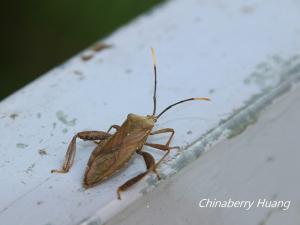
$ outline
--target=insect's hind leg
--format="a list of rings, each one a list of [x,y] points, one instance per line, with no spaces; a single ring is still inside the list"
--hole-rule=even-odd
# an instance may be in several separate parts
[[[175,132],[172,128],[164,128],[150,133],[150,135],[153,135],[163,133],[171,133],[171,134],[168,140],[165,145],[159,144],[149,143],[145,143],[145,145],[161,150],[166,151],[166,153],[156,164],[152,155],[146,152],[145,152],[138,150],[137,153],[143,156],[144,159],[148,170],[134,177],[127,181],[117,189],[117,194],[119,201],[121,198],[120,192],[127,190],[130,187],[135,184],[139,181],[151,171],[153,171],[157,176],[159,180],[161,178],[160,177],[156,170],[157,167],[169,153],[171,149],[178,148],[180,148],[177,146],[173,147],[169,147],[169,145],[172,139]]]
[[[117,189],[117,194],[119,201],[121,198],[120,192],[125,191],[139,181],[146,175],[151,171],[153,171],[156,175],[159,180],[160,178],[160,177],[156,170],[156,167],[155,160],[151,154],[147,152],[139,151],[136,152],[141,155],[142,155],[145,161],[145,162],[147,169],[148,170],[134,177],[127,181]]]
[[[155,160],[153,156],[149,153],[148,152],[138,151],[137,153],[143,156],[147,169],[148,170],[153,171],[156,175],[159,180],[160,178],[160,177],[156,170]]]
[[[76,138],[79,138],[83,140],[89,140],[94,141],[98,140],[100,141],[104,140],[110,136],[111,135],[106,132],[100,131],[84,131],[76,134],[72,139],[68,147],[63,164],[62,169],[56,170],[58,169],[51,170],[51,173],[67,173],[72,165],[74,161],[76,149]]]
[[[150,172],[149,171],[148,169],[146,172],[141,173],[138,175],[125,182],[124,184],[119,187],[118,186],[117,193],[118,199],[121,200],[121,196],[120,194],[121,192],[126,190],[133,185],[139,181],[146,175]]]

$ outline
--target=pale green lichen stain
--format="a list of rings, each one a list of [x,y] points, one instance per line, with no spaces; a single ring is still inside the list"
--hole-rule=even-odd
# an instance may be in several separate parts
[[[244,84],[248,85],[250,84],[254,84],[263,90],[264,89],[273,85],[274,85],[278,84],[280,76],[280,72],[278,71],[282,68],[282,64],[283,60],[278,56],[274,56],[270,58],[267,61],[259,63],[255,68],[254,72],[250,74],[250,76],[244,79]]]
[[[23,143],[17,143],[16,146],[18,148],[24,148],[28,147],[28,145]]]
[[[68,131],[67,127],[66,129],[65,127],[62,131],[63,133],[67,133]]]
[[[279,56],[275,55],[271,57],[272,63],[266,62],[261,63],[256,66],[256,71],[252,73],[249,77],[244,80],[244,84],[250,85],[248,84],[254,83],[261,89],[261,93],[253,96],[247,101],[245,103],[245,107],[254,104],[257,100],[271,92],[273,88],[275,88],[285,81],[289,79],[295,75],[297,83],[300,79],[300,56],[296,55],[286,60]],[[264,105],[255,108],[255,110],[249,111],[247,113],[243,118],[239,118],[235,123],[229,124],[228,128],[229,132],[226,138],[232,138],[242,133],[249,125],[254,124],[257,120],[261,111],[268,105],[272,103],[271,99],[264,101]],[[286,87],[279,91],[273,99],[278,96],[290,90],[292,83],[286,85]],[[227,120],[244,109],[242,108],[233,113]]]
[[[140,193],[142,193],[144,195],[150,191],[153,187],[157,187],[159,182],[159,181],[156,176],[151,176],[153,175],[149,176],[146,180],[147,186],[140,191]],[[162,179],[163,179],[166,177],[162,174],[164,173],[159,173]]]
[[[244,84],[248,85],[253,84],[260,88],[261,90],[265,90],[276,86],[284,80],[289,77],[289,75],[299,71],[300,61],[300,55],[295,55],[289,58],[285,59],[278,55],[271,55],[266,61],[259,63],[256,67],[254,72],[248,77],[244,79]]]
[[[250,114],[245,117],[247,118],[242,118],[239,120],[238,120],[236,124],[231,127],[228,128],[230,131],[226,137],[230,139],[240,134],[246,130],[249,125],[254,124],[255,124],[258,119],[259,115],[259,112],[251,114]]]
[[[255,124],[259,117],[261,113],[268,105],[272,104],[275,98],[278,97],[287,92],[291,89],[292,85],[293,84],[289,83],[284,85],[280,88],[274,89],[276,93],[272,93],[272,89],[265,89],[264,93],[254,95],[248,100],[245,102],[245,106],[239,109],[234,111],[231,116],[227,119],[228,123],[226,127],[228,132],[226,136],[228,139],[233,138],[239,135],[245,131],[249,125]],[[295,80],[299,82],[300,76],[300,69],[299,71],[299,78]],[[227,121],[222,121],[223,124]],[[269,95],[269,97],[263,97]]]
[[[64,124],[70,126],[75,126],[76,122],[76,119],[75,118],[71,120],[66,119],[69,117],[62,111],[57,111],[56,114],[57,119],[63,123]]]

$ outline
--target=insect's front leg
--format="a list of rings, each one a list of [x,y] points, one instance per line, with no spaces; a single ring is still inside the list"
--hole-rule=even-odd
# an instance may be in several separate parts
[[[178,149],[181,147],[177,146],[171,147],[169,146],[172,139],[175,133],[174,129],[170,128],[164,128],[150,133],[150,135],[154,135],[164,133],[171,133],[171,134],[168,140],[165,145],[161,144],[149,143],[145,143],[145,145],[150,147],[158,149],[166,152],[164,156],[157,162],[155,166],[157,167],[165,158],[169,153],[171,149]]]
[[[106,132],[100,131],[83,131],[85,132],[80,132],[75,135],[72,139],[68,147],[67,151],[65,155],[64,163],[63,164],[62,169],[58,170],[54,169],[55,170],[51,170],[51,173],[55,173],[53,172],[60,173],[67,173],[72,165],[74,161],[76,149],[76,138],[79,138],[83,140],[89,140],[94,141],[98,140],[101,141],[106,139],[111,135]]]
[[[171,133],[171,134],[168,140],[165,145],[168,146],[169,146],[170,143],[175,133],[174,129],[170,128],[165,128],[158,130],[150,133],[150,135],[154,135],[164,133]]]

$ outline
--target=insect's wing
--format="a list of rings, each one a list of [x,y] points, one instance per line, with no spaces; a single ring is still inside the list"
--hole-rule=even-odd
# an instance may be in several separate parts
[[[139,148],[143,146],[143,140],[146,136],[145,132],[138,131],[134,131],[130,132],[130,135],[125,135],[121,131],[112,136],[94,151],[89,160],[87,169],[86,169],[84,181],[84,185],[88,187],[92,186],[101,182],[116,172],[128,162],[134,152]]]
[[[92,186],[104,180],[108,175],[109,177],[109,169],[113,166],[116,161],[116,152],[108,152],[100,154],[92,159],[92,163],[88,166],[85,173],[84,184],[86,186]]]

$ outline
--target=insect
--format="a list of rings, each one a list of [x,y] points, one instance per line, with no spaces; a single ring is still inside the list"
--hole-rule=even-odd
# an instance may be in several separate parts
[[[175,133],[175,131],[171,128],[165,128],[154,131],[152,131],[153,128],[158,119],[167,111],[174,106],[188,101],[197,100],[211,100],[208,98],[190,98],[182,100],[168,106],[157,115],[156,114],[156,95],[157,79],[156,58],[155,53],[153,48],[151,48],[152,54],[154,74],[153,114],[144,116],[130,113],[124,123],[120,126],[116,125],[112,125],[106,132],[102,131],[85,131],[77,133],[72,139],[68,147],[63,164],[62,168],[58,170],[52,170],[51,173],[67,173],[72,165],[73,164],[76,150],[76,139],[79,138],[85,140],[93,141],[97,144],[88,161],[83,180],[83,185],[85,188],[89,188],[99,184],[121,169],[130,159],[134,153],[136,153],[142,156],[145,162],[147,169],[145,172],[141,173],[122,184],[117,190],[117,195],[118,199],[122,199],[120,193],[126,190],[139,181],[150,172],[154,172],[159,180],[160,177],[156,169],[169,153],[171,149],[177,148],[179,147],[170,147],[170,143]],[[147,139],[149,135],[155,135],[163,133],[169,133],[170,135],[167,142],[164,144],[148,143]],[[159,161],[155,163],[155,160],[151,154],[142,150],[144,145],[160,150],[164,151],[165,153]],[[113,133],[109,133],[113,129],[117,130]]]

